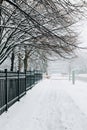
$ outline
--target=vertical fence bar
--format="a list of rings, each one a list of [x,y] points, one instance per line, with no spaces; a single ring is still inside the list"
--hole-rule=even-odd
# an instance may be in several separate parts
[[[18,97],[18,101],[20,101],[20,81],[19,74],[19,70],[17,71],[18,75],[18,95],[17,93]]]
[[[27,88],[26,83],[26,68],[25,71],[25,95],[26,93],[26,86]]]
[[[1,80],[3,81],[0,81],[0,85],[2,86],[0,89],[1,90],[1,94],[0,97],[3,96],[1,100],[1,104],[0,106],[3,107],[1,112],[0,114],[4,112],[4,111],[8,111],[8,109],[11,105],[9,104],[13,104],[15,100],[16,96],[17,97],[17,100],[20,101],[21,95],[22,93],[24,96],[24,92],[26,95],[27,89],[28,88],[32,88],[32,85],[36,84],[34,83],[37,82],[42,79],[42,74],[40,72],[34,71],[30,71],[28,74],[25,69],[25,73],[20,73],[20,71],[17,71],[17,73],[11,73],[6,70],[8,69],[5,69],[3,74],[0,76],[2,76]],[[16,86],[15,87],[16,83],[14,86],[15,79],[17,82],[17,90],[15,90]],[[4,81],[4,86],[3,84]],[[23,89],[20,88],[22,87]],[[4,76],[4,80],[3,78]],[[5,90],[4,88],[5,86]],[[16,91],[16,95],[15,94]]]
[[[33,77],[33,84],[35,84],[35,71],[33,71],[34,76]]]
[[[7,69],[5,69],[5,101],[6,107],[6,111],[8,111],[8,90],[7,77]]]
[[[34,70],[32,73],[32,86],[34,83]]]
[[[30,82],[30,88],[32,84],[32,82],[31,71],[30,69],[30,80],[29,78]]]

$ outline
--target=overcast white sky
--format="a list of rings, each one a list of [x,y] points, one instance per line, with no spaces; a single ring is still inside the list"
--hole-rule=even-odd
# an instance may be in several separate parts
[[[82,21],[81,21],[76,24],[75,31],[78,32],[78,39],[77,37],[79,44],[79,46],[86,47],[87,47],[87,20],[86,19]]]

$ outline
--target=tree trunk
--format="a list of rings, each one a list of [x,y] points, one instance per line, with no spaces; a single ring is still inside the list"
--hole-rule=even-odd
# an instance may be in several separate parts
[[[29,55],[27,51],[27,48],[25,46],[25,52],[24,65],[24,70],[28,71],[28,63]]]
[[[1,26],[0,28],[0,45],[1,43],[2,31]],[[0,7],[0,25],[1,25],[1,11],[2,11]],[[0,6],[2,5],[3,0],[0,0]]]
[[[14,64],[15,56],[14,49],[11,55],[11,66],[10,70],[13,71],[14,69]],[[13,0],[13,2],[16,2],[16,0]]]
[[[11,57],[11,66],[10,70],[13,71],[14,69],[14,62],[15,56],[14,52],[12,52]]]
[[[24,61],[24,70],[28,71],[27,70],[27,58],[25,56]]]
[[[18,59],[18,67],[19,73],[21,71],[22,67],[22,63],[21,50],[21,46],[19,46],[19,50]]]
[[[0,4],[2,4],[3,0],[0,0]]]
[[[24,63],[24,70],[28,71],[28,58],[29,58],[27,54],[25,54]]]
[[[20,73],[21,69],[21,58],[19,57],[21,57],[19,52],[18,57],[18,69]]]

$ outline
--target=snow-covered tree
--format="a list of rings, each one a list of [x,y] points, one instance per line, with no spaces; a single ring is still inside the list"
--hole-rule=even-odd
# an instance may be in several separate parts
[[[31,4],[29,0],[21,0],[15,1],[9,0],[5,0],[5,2],[2,0],[1,2],[0,0],[1,6],[0,5],[1,15],[1,20],[0,30],[1,34],[0,51],[0,64],[6,59],[11,52],[13,52],[14,48],[18,47],[19,46],[23,47],[25,46],[35,48],[41,50],[43,50],[49,53],[50,52],[51,54],[55,53],[62,57],[67,57],[71,55],[69,54],[72,54],[74,49],[78,46],[76,43],[76,35],[72,29],[71,31],[71,27],[75,22],[76,19],[77,21],[77,13],[79,16],[80,12],[80,9],[82,5],[82,4],[78,6],[76,4],[72,4],[69,0],[59,0],[61,1],[53,0],[32,0]]]

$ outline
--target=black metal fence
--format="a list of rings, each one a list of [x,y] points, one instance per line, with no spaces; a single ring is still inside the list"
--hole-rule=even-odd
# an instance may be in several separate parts
[[[17,71],[19,72],[7,72],[7,70],[3,71],[0,71],[0,114],[1,114],[5,111],[7,111],[9,107],[17,101],[19,101],[22,96],[25,95],[27,90],[31,89],[34,85],[35,84],[40,80],[42,79],[42,73],[41,73],[38,71],[21,72]]]

